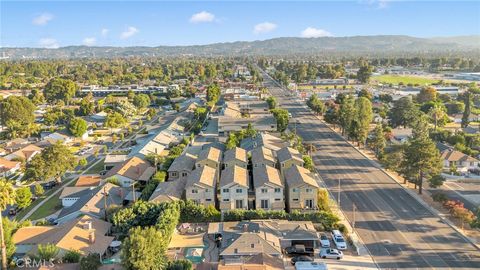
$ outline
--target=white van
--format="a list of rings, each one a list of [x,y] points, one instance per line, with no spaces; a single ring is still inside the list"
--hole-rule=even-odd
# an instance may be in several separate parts
[[[339,230],[332,230],[332,237],[333,241],[335,244],[337,248],[337,249],[342,250],[346,250],[347,248],[347,244],[343,236]]]

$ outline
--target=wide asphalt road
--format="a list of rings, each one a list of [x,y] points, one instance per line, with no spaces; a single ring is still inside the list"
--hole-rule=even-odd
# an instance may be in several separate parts
[[[480,252],[452,228],[421,204],[371,161],[362,155],[311,113],[305,106],[286,94],[286,90],[282,89],[269,76],[264,73],[264,84],[277,99],[281,108],[287,109],[292,115],[290,122],[291,128],[297,120],[297,133],[304,139],[305,143],[313,143],[317,150],[313,157],[317,169],[325,184],[338,201],[338,188],[340,180],[340,204],[342,209],[351,223],[353,219],[353,203],[356,207],[355,226],[358,234],[368,249],[378,266],[383,269],[480,269]]]

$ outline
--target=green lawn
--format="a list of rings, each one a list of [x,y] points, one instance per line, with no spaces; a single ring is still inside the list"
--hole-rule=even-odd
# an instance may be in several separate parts
[[[85,174],[97,174],[104,170],[104,159],[103,159],[100,161],[92,167],[87,171],[86,170]]]
[[[378,76],[373,76],[371,79],[380,83],[399,85],[397,84],[402,83],[405,85],[409,84],[413,84],[413,85],[417,84],[422,86],[427,84],[431,84],[435,83],[439,81],[438,79],[433,79],[425,77],[415,76],[390,75],[382,75]]]
[[[54,213],[62,208],[61,201],[59,198],[61,192],[59,192],[48,200],[33,213],[29,218],[31,220],[36,220],[44,218]]]

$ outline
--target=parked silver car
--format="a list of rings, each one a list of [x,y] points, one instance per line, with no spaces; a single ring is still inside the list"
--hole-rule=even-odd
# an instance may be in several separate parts
[[[332,249],[328,248],[329,249],[322,249],[320,252],[320,257],[324,259],[328,259],[327,258],[331,259],[335,259],[339,260],[343,258],[343,252],[336,249]]]

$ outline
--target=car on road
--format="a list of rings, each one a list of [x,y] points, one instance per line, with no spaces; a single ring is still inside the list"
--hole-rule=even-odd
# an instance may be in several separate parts
[[[320,252],[320,257],[324,259],[335,259],[339,260],[343,258],[343,252],[336,249],[333,249],[329,248],[327,249],[322,249]]]
[[[322,248],[329,248],[330,246],[330,242],[327,235],[323,233],[320,236],[320,243]]]
[[[312,257],[304,255],[300,256],[297,256],[292,258],[291,260],[291,264],[294,265],[297,263],[295,262],[312,262],[315,260]]]
[[[345,240],[343,236],[339,230],[332,230],[332,237],[333,241],[338,249],[342,250],[346,250],[347,249],[347,245]]]

